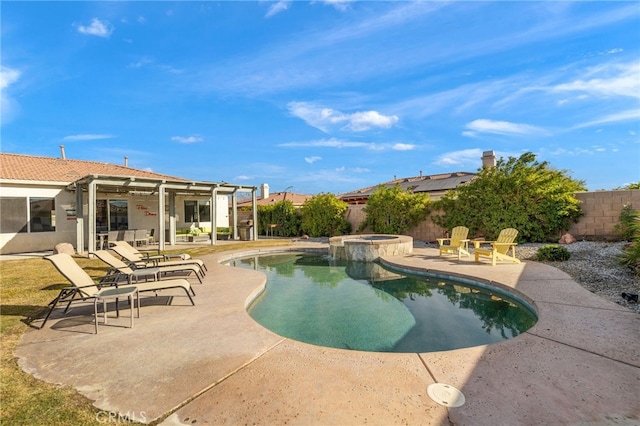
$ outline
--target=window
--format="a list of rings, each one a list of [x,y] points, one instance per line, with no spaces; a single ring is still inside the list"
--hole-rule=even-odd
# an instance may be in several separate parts
[[[55,231],[56,220],[55,209],[55,200],[52,198],[42,198],[32,197],[29,201],[30,223],[30,232],[48,232]]]
[[[55,232],[56,222],[55,202],[54,198],[35,197],[0,197],[0,232],[5,233],[46,232]]]
[[[185,216],[185,222],[211,222],[211,215],[210,202],[202,200],[198,201],[194,200],[187,200],[184,202]]]
[[[0,197],[0,233],[14,233],[27,232],[27,197]]]
[[[200,201],[199,204],[199,221],[202,222],[210,222],[211,220],[210,204],[209,201]]]
[[[124,230],[128,229],[128,204],[127,200],[108,200],[109,208],[109,230]]]
[[[104,232],[109,230],[109,221],[107,203],[109,202],[106,200],[96,200],[96,228],[97,232]]]
[[[124,230],[128,229],[128,200],[110,200],[100,199],[96,201],[96,230],[99,232],[103,232],[111,230]]]
[[[187,222],[198,222],[198,216],[197,201],[185,201],[184,204],[185,216],[184,221]]]

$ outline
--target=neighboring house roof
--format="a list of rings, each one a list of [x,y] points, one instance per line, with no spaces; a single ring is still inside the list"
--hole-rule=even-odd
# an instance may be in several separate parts
[[[103,162],[79,160],[17,154],[0,153],[0,180],[30,181],[60,183],[69,184],[89,175],[102,175],[158,179],[164,179],[174,181],[188,181],[186,179]]]
[[[449,190],[454,189],[463,184],[473,179],[476,175],[475,173],[463,172],[452,173],[424,176],[397,179],[374,186],[365,188],[338,196],[342,200],[349,203],[356,203],[360,201],[365,201],[380,185],[390,188],[397,185],[404,190],[409,190],[415,193],[427,193],[433,198],[437,198],[445,193]]]
[[[268,197],[262,198],[257,198],[257,205],[268,205],[272,204],[286,200],[292,202],[294,206],[301,206],[306,201],[313,197],[310,195],[306,195],[289,192],[277,192],[275,193],[270,193]],[[251,206],[251,199],[242,202],[238,202],[238,207],[245,206]]]

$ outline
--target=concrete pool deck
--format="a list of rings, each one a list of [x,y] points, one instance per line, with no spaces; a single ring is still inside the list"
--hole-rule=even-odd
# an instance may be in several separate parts
[[[437,249],[415,248],[411,255],[384,259],[405,269],[419,268],[472,276],[515,289],[535,305],[540,319],[534,327],[514,339],[491,345],[435,353],[409,354],[359,352],[314,346],[278,336],[250,319],[245,309],[247,301],[264,285],[264,276],[257,272],[218,264],[235,252],[226,252],[203,257],[209,270],[202,285],[194,284],[196,307],[177,293],[170,306],[165,306],[168,297],[142,297],[141,318],[136,318],[134,328],[128,328],[128,312],[100,327],[99,334],[93,334],[92,304],[75,308],[66,316],[54,312],[45,329],[26,332],[16,352],[22,369],[45,381],[71,386],[87,397],[101,410],[98,421],[105,424],[110,416],[126,416],[137,421],[167,425],[244,424],[357,425],[361,424],[480,425],[555,424],[628,425],[640,423],[640,316],[587,291],[559,269],[535,262],[497,265],[474,264],[473,259],[439,259]],[[464,393],[467,403],[456,409],[436,404],[427,394],[427,387],[434,382],[449,384]],[[297,243],[289,249],[327,249],[327,244]],[[241,252],[260,254],[271,250],[263,248]]]

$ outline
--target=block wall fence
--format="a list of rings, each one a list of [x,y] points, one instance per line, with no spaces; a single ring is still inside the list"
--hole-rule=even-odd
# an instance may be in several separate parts
[[[577,223],[571,225],[568,231],[579,240],[613,240],[618,239],[613,229],[619,221],[619,217],[624,205],[630,204],[634,210],[640,210],[640,190],[618,190],[612,191],[581,192],[574,195],[581,201],[581,207],[584,214]],[[407,234],[416,240],[434,242],[437,238],[446,237],[447,230],[436,225],[430,220],[425,220]],[[350,222],[354,233],[364,220],[366,215],[363,210],[366,205],[350,205],[345,215],[346,219]]]

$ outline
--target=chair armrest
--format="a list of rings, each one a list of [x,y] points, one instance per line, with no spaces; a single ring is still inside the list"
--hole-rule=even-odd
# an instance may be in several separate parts
[[[439,245],[443,245],[446,241],[449,241],[450,243],[451,238],[438,238],[437,240]]]
[[[495,246],[515,246],[518,244],[516,243],[508,243],[492,242],[492,245]]]
[[[183,255],[181,254],[163,254],[164,259],[168,260],[174,258],[175,258],[179,259],[184,260]]]

